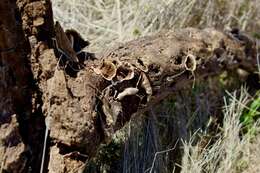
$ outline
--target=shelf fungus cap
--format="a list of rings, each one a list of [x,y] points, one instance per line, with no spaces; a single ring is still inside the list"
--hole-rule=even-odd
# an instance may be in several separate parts
[[[131,64],[126,62],[122,62],[117,69],[117,79],[120,81],[130,80],[134,78],[135,73],[134,72],[134,68]]]
[[[117,72],[117,68],[115,64],[111,61],[107,60],[103,60],[101,65],[95,68],[95,66],[93,69],[95,73],[100,75],[107,80],[110,81],[115,77]]]
[[[196,62],[196,57],[194,55],[190,54],[189,54],[185,57],[184,61],[184,65],[186,69],[186,70],[191,71],[192,71],[192,72],[196,70],[197,63]]]

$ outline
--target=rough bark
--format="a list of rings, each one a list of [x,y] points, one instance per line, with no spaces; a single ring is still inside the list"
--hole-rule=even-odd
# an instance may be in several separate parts
[[[39,51],[35,49],[34,44],[48,45],[52,36],[50,29],[53,29],[53,24],[50,1],[41,1],[35,2],[27,0],[25,1],[5,0],[0,2],[0,77],[1,81],[0,86],[0,117],[1,139],[1,164],[1,170],[9,172],[27,172],[30,170],[33,172],[38,172],[40,166],[40,162],[42,147],[42,140],[44,132],[44,118],[41,109],[41,95],[40,88],[36,80],[41,70],[35,62],[34,56],[39,56]]]
[[[92,156],[101,142],[108,142],[115,131],[121,128],[137,112],[146,110],[146,108],[155,104],[177,90],[181,90],[186,85],[196,79],[218,74],[225,70],[230,71],[238,69],[242,69],[248,72],[254,72],[256,63],[256,55],[254,42],[249,39],[244,40],[240,40],[231,34],[227,34],[211,29],[200,30],[194,29],[182,29],[184,30],[171,31],[135,40],[104,52],[93,61],[87,61],[83,69],[78,72],[76,76],[70,77],[63,69],[56,70],[54,74],[47,83],[47,88],[44,94],[49,99],[44,99],[44,112],[50,112],[50,137],[57,145],[64,157],[63,164],[65,165],[62,172],[68,169],[65,158],[71,156],[84,159],[82,155]],[[60,157],[55,161],[60,162]],[[53,169],[50,164],[49,170]],[[249,49],[246,45],[251,45]]]
[[[44,142],[43,134],[45,127],[43,116],[45,116],[49,127],[49,137],[47,145],[48,151],[45,158],[45,171],[54,172],[74,172],[82,167],[85,161],[94,155],[101,142],[109,142],[111,136],[135,115],[151,106],[197,79],[219,74],[223,71],[234,71],[239,69],[252,74],[256,69],[256,42],[238,31],[222,32],[212,29],[197,30],[191,28],[187,29],[167,31],[119,45],[96,55],[84,52],[78,53],[75,59],[75,53],[88,44],[75,31],[71,30],[64,33],[58,24],[54,28],[50,0],[32,1],[28,0],[6,1],[0,1],[0,40],[1,56],[0,67],[1,75],[0,96],[5,99],[0,99],[0,129],[14,135],[0,135],[1,141],[8,141],[0,143],[0,153],[7,153],[8,149],[15,158],[7,158],[3,168],[7,172],[39,171],[41,158],[41,152]],[[73,39],[74,44],[68,48],[69,44]],[[11,146],[13,140],[18,142]],[[18,117],[18,121],[14,120]]]
[[[22,137],[22,132],[21,128],[26,128],[22,124],[18,124],[30,116],[31,104],[31,91],[29,82],[31,78],[30,68],[28,62],[28,58],[27,56],[29,52],[28,45],[24,36],[15,1],[4,0],[0,2],[0,99],[0,125],[1,133],[0,137],[1,169],[10,171],[11,172],[22,172],[26,166],[27,161],[30,160],[25,156],[28,152],[27,143]]]

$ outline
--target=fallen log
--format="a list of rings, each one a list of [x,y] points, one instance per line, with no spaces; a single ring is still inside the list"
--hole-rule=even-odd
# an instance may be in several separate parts
[[[239,69],[252,73],[256,70],[256,46],[253,40],[247,37],[243,40],[229,33],[225,33],[212,29],[199,30],[190,28],[189,29],[175,30],[161,33],[151,36],[138,39],[115,47],[105,51],[96,57],[95,61],[87,61],[83,69],[78,72],[76,77],[70,77],[62,70],[56,70],[47,87],[46,93],[50,98],[43,103],[50,106],[43,109],[47,112],[51,111],[50,116],[51,121],[50,130],[50,136],[61,148],[73,148],[82,153],[91,157],[100,143],[106,141],[110,140],[115,131],[123,127],[125,123],[129,121],[132,115],[144,110],[177,91],[182,89],[192,81],[197,79],[219,74],[223,71],[233,71]],[[67,150],[68,154],[72,150]]]

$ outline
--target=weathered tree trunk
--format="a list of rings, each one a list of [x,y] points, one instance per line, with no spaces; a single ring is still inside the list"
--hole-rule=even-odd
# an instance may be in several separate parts
[[[0,148],[0,155],[1,169],[13,172],[20,172],[24,170],[29,159],[24,155],[28,152],[27,147],[27,143],[22,136],[22,132],[27,133],[21,129],[26,127],[19,122],[21,122],[30,116],[31,104],[31,92],[30,81],[32,76],[30,72],[30,68],[28,63],[29,45],[26,41],[22,28],[21,23],[17,9],[16,2],[11,0],[0,1],[0,99]]]
[[[41,157],[44,144],[44,125],[43,116],[47,117],[48,128],[50,132],[47,145],[49,149],[45,158],[45,171],[62,173],[63,172],[74,172],[82,168],[86,160],[93,156],[101,142],[108,142],[115,131],[123,127],[133,115],[145,110],[167,96],[193,82],[194,79],[203,78],[221,73],[223,70],[232,71],[239,69],[252,73],[256,70],[256,46],[253,40],[237,31],[223,33],[212,29],[199,30],[195,29],[186,29],[163,32],[153,36],[145,37],[123,44],[95,55],[86,54],[88,59],[82,56],[70,58],[72,48],[66,52],[69,44],[63,45],[59,41],[59,36],[63,37],[61,30],[56,28],[55,34],[50,1],[13,0],[13,1],[0,1],[0,46],[1,50],[0,69],[1,73],[0,94],[0,129],[6,130],[5,135],[1,136],[0,151],[5,157],[3,169],[9,172],[22,172],[30,169],[34,172],[38,172],[40,168]],[[82,39],[73,31],[68,31],[66,41],[70,40],[70,36],[77,40]],[[77,47],[71,46],[75,50],[83,45],[79,40]],[[52,40],[57,41],[56,48],[51,44]],[[9,155],[17,156],[10,159]],[[14,145],[13,140],[18,141]]]
[[[1,170],[9,172],[27,172],[30,170],[33,172],[38,172],[40,165],[42,148],[43,144],[42,140],[44,133],[44,118],[41,109],[41,91],[36,80],[41,70],[38,68],[34,58],[39,56],[39,52],[34,48],[33,41],[36,44],[42,42],[45,46],[49,43],[52,36],[51,29],[53,29],[53,22],[50,3],[48,0],[44,1],[26,1],[4,0],[0,2],[0,90],[0,127],[1,131],[0,136],[1,141],[0,146]]]

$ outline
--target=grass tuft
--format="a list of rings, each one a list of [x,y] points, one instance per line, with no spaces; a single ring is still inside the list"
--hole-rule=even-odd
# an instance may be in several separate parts
[[[246,172],[250,167],[250,169],[254,168],[256,170],[260,169],[258,165],[251,161],[259,158],[258,154],[252,154],[252,149],[255,153],[255,151],[259,150],[255,143],[252,143],[252,139],[250,134],[245,135],[241,136],[241,132],[243,124],[241,123],[240,118],[243,114],[245,107],[250,100],[249,95],[242,87],[239,98],[237,98],[237,93],[229,94],[229,97],[225,99],[223,127],[221,131],[218,135],[218,139],[212,144],[205,148],[201,148],[198,144],[194,146],[193,143],[193,138],[188,142],[184,142],[184,154],[182,160],[182,173],[200,173],[204,172],[217,173],[231,173]],[[257,121],[253,124],[252,128],[256,129],[259,134],[259,121]],[[253,139],[259,144],[260,135]]]
[[[53,0],[53,4],[54,18],[62,23],[65,28],[73,28],[77,30],[87,39],[91,42],[90,50],[95,51],[99,51],[105,47],[109,47],[118,42],[125,42],[141,36],[149,35],[165,29],[181,28],[188,27],[196,27],[200,28],[209,27],[214,27],[222,30],[226,28],[235,27],[241,28],[242,30],[249,31],[255,36],[259,35],[260,25],[259,19],[260,17],[260,0],[172,0],[86,0]]]

